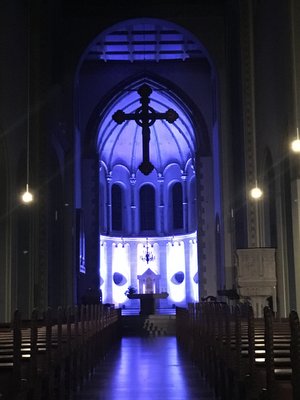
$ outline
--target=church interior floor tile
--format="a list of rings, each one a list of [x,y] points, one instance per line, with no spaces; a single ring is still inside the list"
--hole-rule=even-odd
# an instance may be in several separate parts
[[[73,400],[153,400],[211,400],[215,399],[213,392],[201,376],[199,371],[179,348],[175,336],[167,336],[163,337],[123,337],[118,345],[114,347],[96,369],[90,381],[86,382],[81,390],[73,396]]]

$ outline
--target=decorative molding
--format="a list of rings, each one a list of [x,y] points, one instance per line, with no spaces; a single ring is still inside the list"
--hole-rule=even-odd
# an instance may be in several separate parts
[[[241,65],[242,81],[243,85],[242,89],[243,103],[244,129],[244,142],[245,164],[245,190],[254,185],[257,177],[256,154],[256,141],[255,137],[256,133],[255,124],[255,109],[254,76],[253,51],[252,5],[250,0],[240,0],[240,35],[241,57]],[[247,205],[248,235],[248,243],[249,247],[255,247],[259,245],[258,241],[259,233],[256,204],[248,200],[246,192]]]

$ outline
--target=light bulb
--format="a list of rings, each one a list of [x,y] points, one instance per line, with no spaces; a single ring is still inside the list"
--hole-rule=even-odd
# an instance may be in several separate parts
[[[298,153],[300,152],[300,145],[299,130],[297,126],[296,133],[296,139],[291,142],[291,145],[290,145],[293,152]]]
[[[32,202],[33,201],[33,197],[32,193],[29,192],[29,189],[27,184],[26,186],[26,190],[22,195],[22,199],[23,203],[27,204]]]
[[[300,139],[296,138],[298,139],[296,139],[291,142],[291,148],[293,152],[298,153],[300,152]]]
[[[253,199],[257,200],[261,198],[263,194],[262,190],[258,187],[256,186],[250,190],[250,195]]]

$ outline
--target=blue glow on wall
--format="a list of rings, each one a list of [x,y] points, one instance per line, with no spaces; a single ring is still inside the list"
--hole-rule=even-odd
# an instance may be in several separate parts
[[[140,105],[140,97],[135,88],[122,91],[99,126],[98,145],[100,164],[100,177],[103,197],[100,202],[102,208],[101,215],[105,215],[106,224],[99,224],[102,229],[100,252],[100,265],[101,287],[104,302],[113,303],[118,306],[134,306],[134,300],[128,300],[124,292],[132,285],[141,293],[151,286],[155,292],[169,292],[167,300],[161,301],[161,306],[170,307],[174,304],[183,305],[188,301],[193,301],[198,297],[197,290],[198,286],[193,279],[197,271],[197,257],[191,256],[190,243],[196,240],[195,227],[189,222],[196,220],[195,193],[194,186],[195,170],[194,165],[196,142],[191,120],[184,107],[178,100],[173,98],[169,91],[160,90],[153,85],[149,105],[162,114],[172,107],[180,116],[173,125],[159,119],[151,126],[150,159],[155,168],[147,177],[138,168],[142,160],[142,128],[133,121],[126,121],[120,125],[113,120],[112,115],[120,109],[127,113],[133,113]],[[149,187],[153,190],[151,219],[145,221],[145,215],[141,213],[143,198],[140,194],[143,189]],[[122,232],[118,232],[117,215],[114,211],[116,200],[115,187],[122,188],[122,196],[118,196],[118,207],[122,208]],[[153,258],[147,262],[143,257],[147,237],[149,238],[150,248]],[[180,219],[175,225],[172,211],[182,210]],[[185,212],[183,213],[183,183],[184,181],[185,199]],[[143,275],[149,270],[148,283],[146,286]],[[174,191],[174,184],[178,184],[179,196]],[[180,207],[175,203],[181,201]]]
[[[99,37],[89,46],[89,50],[87,57],[91,60],[107,62],[124,61],[136,62],[153,61],[157,62],[165,60],[184,60],[189,59],[202,58],[206,51],[196,38],[189,32],[181,27],[170,22],[149,18],[140,18],[123,21],[111,27]]]
[[[194,301],[199,301],[199,278],[197,254],[197,242],[194,238],[194,240],[190,240],[189,245],[189,256],[190,262],[189,260],[190,272],[190,279],[191,297],[196,300]]]
[[[158,293],[167,291],[170,297],[161,305],[167,308],[175,304],[185,304],[187,295],[188,301],[197,301],[199,297],[198,292],[198,286],[193,279],[197,270],[197,259],[196,232],[191,234],[168,237],[156,237],[150,239],[151,250],[155,256],[154,260],[148,263],[143,258],[146,238],[121,237],[110,237],[101,235],[100,240],[101,265],[100,269],[101,283],[101,287],[104,303],[113,303],[118,306],[139,307],[139,303],[134,300],[130,300],[126,297],[125,292],[130,285],[136,288],[138,293],[145,293],[145,285],[140,283],[138,277],[143,275],[148,269],[152,274],[155,280],[153,283],[154,293]],[[186,251],[191,255],[188,265],[186,265]]]
[[[180,283],[176,278],[176,274],[178,277],[178,274],[184,278],[185,274],[186,267],[185,263],[184,242],[180,242],[170,243],[167,246],[167,264],[168,290],[170,298],[174,303],[179,303],[184,301],[186,297],[186,292],[185,281],[183,278]]]
[[[109,270],[109,265],[111,265],[111,261],[107,259],[107,245],[106,241],[101,238],[100,239],[100,258],[99,256],[100,262],[100,266],[103,266],[100,270],[100,286],[102,293],[102,299],[104,303],[108,302],[108,293],[111,292],[111,287],[108,286],[109,280],[108,272]]]
[[[131,279],[130,263],[129,254],[129,246],[122,243],[115,243],[112,247],[112,291],[113,303],[118,304],[123,303],[126,299],[125,292]],[[116,281],[116,277],[122,277],[121,281]]]
[[[163,113],[172,108],[180,115],[174,124],[170,124],[164,120],[159,120],[155,122],[151,128],[150,151],[150,160],[154,164],[156,171],[163,174],[168,165],[175,162],[184,170],[188,161],[194,158],[196,144],[194,133],[190,119],[187,115],[184,108],[172,99],[166,92],[153,89],[150,99],[150,105],[158,112]],[[118,165],[126,166],[130,172],[136,174],[139,166],[142,161],[142,131],[141,127],[137,125],[135,121],[127,121],[122,124],[118,124],[112,120],[112,115],[118,110],[123,110],[126,114],[133,113],[140,105],[140,97],[136,90],[130,90],[121,93],[117,101],[113,104],[99,127],[98,144],[97,144],[101,161],[106,167],[108,171],[112,171]]]

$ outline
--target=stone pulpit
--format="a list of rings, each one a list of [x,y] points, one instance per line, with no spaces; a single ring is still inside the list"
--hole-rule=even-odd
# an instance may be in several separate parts
[[[247,299],[251,302],[255,317],[263,317],[263,309],[265,305],[267,305],[268,299],[272,299],[273,311],[277,312],[276,303],[276,288],[277,282],[276,275],[275,248],[249,248],[245,249],[237,249],[237,280],[238,292],[241,298]]]

